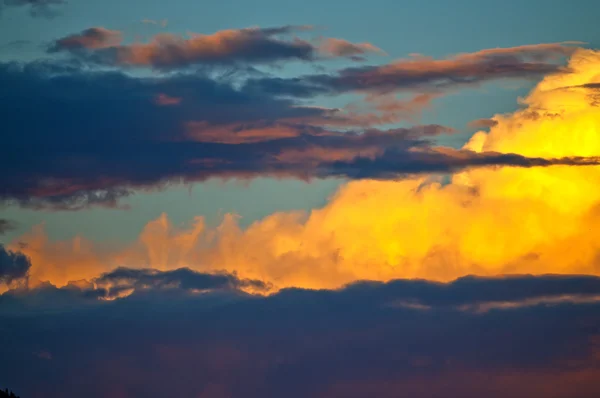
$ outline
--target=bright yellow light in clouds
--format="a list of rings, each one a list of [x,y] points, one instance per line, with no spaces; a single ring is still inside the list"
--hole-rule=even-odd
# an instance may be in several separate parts
[[[360,279],[424,278],[444,281],[468,274],[493,275],[505,273],[577,273],[600,274],[597,257],[600,243],[600,167],[555,166],[546,168],[491,168],[470,170],[453,176],[450,184],[443,185],[430,176],[397,181],[355,181],[342,186],[326,206],[306,214],[294,212],[273,214],[243,230],[237,224],[234,216],[228,215],[217,229],[208,229],[200,217],[187,229],[174,228],[165,216],[148,224],[138,242],[124,249],[101,249],[86,241],[77,245],[45,240],[39,237],[23,251],[33,256],[32,278],[46,279],[63,285],[69,279],[94,278],[102,268],[107,271],[116,266],[152,267],[163,270],[186,266],[201,271],[227,270],[243,277],[267,280],[278,287],[293,286],[317,288],[335,287]],[[512,114],[494,116],[497,123],[489,132],[477,132],[465,147],[477,151],[493,151],[543,157],[600,156],[600,108],[594,90],[582,85],[600,82],[600,53],[581,49],[570,60],[571,73],[546,77],[523,102],[524,108]]]

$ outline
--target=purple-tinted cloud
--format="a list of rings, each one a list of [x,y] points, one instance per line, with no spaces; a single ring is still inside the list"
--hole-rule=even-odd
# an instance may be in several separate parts
[[[381,51],[371,44],[365,43],[354,44],[341,39],[325,39],[320,45],[292,36],[296,32],[310,30],[311,26],[282,26],[270,28],[250,28],[225,30],[210,34],[192,34],[187,38],[172,34],[163,33],[154,36],[150,42],[121,45],[119,32],[107,30],[103,28],[91,28],[79,33],[56,40],[49,49],[50,52],[70,52],[89,62],[105,65],[120,66],[152,67],[162,69],[184,68],[195,65],[273,64],[283,61],[313,61],[326,57],[351,57]],[[111,40],[106,40],[109,32]]]
[[[77,34],[70,35],[56,41],[52,45],[49,49],[50,52],[69,51],[75,51],[85,49],[97,49],[115,46],[120,44],[122,40],[122,36],[121,32],[100,27],[94,27],[85,30]]]
[[[216,80],[201,74],[185,74],[156,78],[138,78],[116,72],[87,72],[69,64],[36,63],[23,65],[10,63],[0,65],[0,82],[3,87],[0,103],[5,115],[3,122],[6,133],[0,153],[1,200],[36,208],[42,207],[73,209],[94,205],[116,206],[121,198],[133,190],[159,187],[171,182],[200,181],[210,178],[273,176],[307,179],[335,177],[350,178],[397,178],[408,174],[438,172],[445,173],[476,167],[499,165],[521,167],[598,164],[596,159],[566,158],[549,159],[533,158],[513,154],[479,153],[435,147],[430,138],[441,133],[453,133],[452,129],[436,125],[387,130],[376,129],[336,131],[325,128],[328,123],[346,120],[332,109],[299,106],[293,99],[280,98],[248,88],[237,88],[227,80]],[[157,100],[162,95],[179,100],[168,104]]]
[[[297,78],[261,78],[248,80],[249,88],[278,95],[304,97],[311,97],[315,95],[332,95],[349,92],[361,92],[382,95],[404,91],[417,90],[437,92],[467,85],[475,85],[500,79],[521,79],[536,78],[547,74],[565,71],[559,59],[573,53],[578,48],[569,43],[553,43],[484,50],[472,53],[461,54],[445,59],[436,59],[418,56],[384,65],[347,68],[333,74],[310,75]]]

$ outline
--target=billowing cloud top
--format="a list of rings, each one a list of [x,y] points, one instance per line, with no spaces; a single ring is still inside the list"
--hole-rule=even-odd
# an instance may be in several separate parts
[[[196,181],[212,177],[250,177],[261,175],[302,178],[344,177],[356,180],[342,186],[326,205],[307,214],[300,212],[275,213],[242,229],[233,215],[226,215],[217,228],[207,226],[201,217],[184,226],[173,226],[166,215],[148,223],[137,240],[108,249],[82,238],[71,241],[52,241],[40,226],[8,247],[19,250],[18,242],[27,243],[23,250],[33,261],[29,279],[34,283],[49,280],[61,287],[74,279],[91,279],[118,266],[136,265],[167,270],[189,267],[197,271],[236,271],[241,279],[262,280],[276,287],[336,288],[360,279],[422,278],[445,281],[469,274],[494,276],[514,272],[600,275],[596,255],[600,247],[588,232],[597,228],[600,176],[596,161],[600,148],[600,117],[596,104],[598,52],[580,49],[562,69],[545,77],[522,101],[523,107],[511,114],[495,115],[484,131],[476,132],[461,150],[435,145],[437,135],[455,132],[439,124],[390,129],[370,127],[331,128],[331,122],[352,123],[353,113],[298,105],[294,99],[198,76],[179,75],[160,79],[142,79],[119,73],[101,73],[94,80],[76,68],[64,70],[52,65],[6,65],[8,93],[22,89],[5,103],[9,120],[28,104],[19,100],[43,91],[37,104],[56,93],[59,99],[31,109],[37,116],[19,120],[19,126],[45,145],[31,147],[15,133],[9,150],[0,160],[20,167],[4,168],[3,198],[26,205],[76,209],[93,204],[117,205],[119,198],[135,190],[175,181]],[[67,101],[79,117],[66,124],[54,116]],[[72,98],[96,97],[98,107],[91,108]],[[455,173],[447,180],[426,174]],[[181,126],[176,121],[189,119],[194,121]],[[219,113],[225,103],[230,113]],[[53,126],[52,134],[46,134],[47,126]],[[16,152],[23,161],[15,164]]]

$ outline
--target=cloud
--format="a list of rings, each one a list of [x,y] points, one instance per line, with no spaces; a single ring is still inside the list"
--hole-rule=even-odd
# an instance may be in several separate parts
[[[576,149],[561,156],[526,156],[517,152],[503,151],[456,150],[435,146],[431,138],[441,133],[454,133],[452,129],[434,125],[395,129],[355,129],[352,125],[369,125],[370,115],[302,105],[293,99],[276,97],[244,85],[240,87],[228,78],[216,78],[200,73],[155,77],[134,77],[121,72],[87,71],[76,64],[39,62],[27,64],[8,63],[0,65],[0,76],[4,89],[0,104],[6,115],[3,123],[11,133],[1,150],[0,163],[5,166],[0,197],[6,202],[34,208],[77,209],[93,205],[118,206],[120,199],[139,189],[153,189],[171,183],[201,181],[210,178],[250,178],[261,176],[301,178],[400,178],[412,174],[437,172],[444,173],[489,166],[542,167],[557,165],[585,166],[597,163],[593,153],[584,159]],[[383,113],[422,107],[430,98],[416,96],[410,103],[374,102]],[[335,125],[347,126],[345,131],[328,128]]]
[[[270,28],[251,28],[222,30],[209,35],[191,33],[186,37],[165,33],[155,35],[150,42],[121,45],[121,32],[107,30],[103,28],[89,28],[81,33],[72,35],[57,40],[49,47],[48,52],[68,52],[92,64],[126,67],[151,67],[159,69],[174,69],[200,65],[225,66],[237,65],[276,64],[283,61],[315,61],[343,57],[363,62],[365,54],[374,53],[385,54],[382,50],[369,43],[352,43],[346,40],[333,38],[321,38],[315,42],[297,38],[294,33],[312,30],[312,26],[295,26],[290,25]],[[161,22],[143,19],[144,23],[166,26],[166,20]]]
[[[581,86],[582,87],[592,89],[600,89],[600,83],[589,83]]]
[[[168,106],[177,105],[181,102],[181,98],[175,97],[171,97],[165,94],[159,93],[156,98],[156,103],[160,105]]]
[[[80,33],[67,36],[54,42],[48,51],[50,52],[69,51],[76,51],[84,49],[100,49],[119,45],[122,40],[122,36],[121,32],[100,27],[94,27],[82,31]]]
[[[177,289],[188,292],[200,293],[218,290],[239,290],[248,289],[252,291],[269,291],[269,286],[261,281],[253,280],[240,280],[234,275],[224,273],[216,274],[201,274],[185,268],[162,272],[151,269],[139,269],[117,268],[111,272],[107,273],[93,280],[94,285],[107,291],[105,298],[116,298],[123,292],[133,292],[138,293],[148,290]]]
[[[598,302],[581,303],[573,300],[558,300],[554,303],[509,307],[483,312],[469,310],[478,304],[508,300],[514,303],[545,297],[592,297],[600,293],[599,278],[580,276],[516,276],[500,278],[468,278],[445,284],[406,280],[384,283],[363,282],[338,290],[310,290],[290,289],[265,297],[232,290],[199,294],[185,288],[153,288],[112,301],[101,300],[89,293],[94,287],[83,283],[59,289],[48,285],[29,290],[11,291],[0,296],[0,319],[9,344],[0,345],[0,372],[22,396],[100,397],[125,395],[129,397],[194,396],[262,397],[267,396],[320,397],[377,395],[391,398],[409,391],[411,397],[484,396],[493,398],[516,397],[593,398],[600,392],[598,382]],[[407,300],[429,304],[429,310],[392,305]],[[152,277],[161,278],[162,273],[155,271]]]
[[[8,250],[2,245],[0,245],[0,283],[11,285],[15,281],[26,278],[31,265],[29,258],[22,253]]]
[[[488,119],[482,118],[484,119],[479,119],[471,121],[468,125],[469,127],[476,128],[490,128],[495,126],[499,123],[498,122],[492,119]]]
[[[57,12],[55,7],[68,3],[64,0],[0,0],[0,13],[3,7],[29,7],[29,12],[32,17],[45,17],[50,18],[56,16]]]
[[[369,53],[374,53],[385,54],[385,52],[379,48],[369,43],[353,43],[343,39],[331,38],[324,38],[319,47],[321,52],[334,57],[347,57],[359,61],[365,60],[362,55]]]
[[[423,126],[406,129],[338,133],[323,129],[308,130],[299,136],[290,128],[287,138],[276,138],[277,130],[261,136],[257,133],[267,126],[256,122],[237,132],[252,135],[219,135],[228,144],[216,143],[211,135],[192,143],[186,142],[184,152],[177,145],[148,149],[136,141],[135,154],[162,153],[164,157],[148,156],[153,161],[131,170],[118,164],[125,181],[155,181],[139,171],[150,173],[158,162],[163,171],[171,153],[176,159],[198,159],[188,166],[186,176],[228,175],[249,176],[260,171],[265,175],[308,177],[343,176],[357,179],[342,185],[323,207],[304,212],[279,212],[241,228],[234,214],[225,215],[217,227],[208,227],[200,217],[178,227],[171,225],[166,215],[149,222],[135,241],[107,248],[84,239],[57,241],[48,238],[40,227],[14,241],[28,243],[23,250],[34,262],[29,280],[48,280],[62,287],[70,279],[89,279],[116,266],[140,266],[169,270],[187,266],[199,272],[236,271],[240,278],[265,280],[277,287],[335,288],[360,279],[385,281],[400,278],[422,278],[444,282],[469,274],[487,276],[516,273],[600,274],[598,259],[600,248],[592,233],[600,224],[600,168],[582,165],[600,154],[600,114],[590,98],[588,89],[561,89],[597,82],[598,52],[583,51],[575,55],[569,66],[573,72],[545,77],[522,101],[523,106],[513,113],[493,116],[497,124],[486,131],[476,132],[460,150],[431,145],[430,139],[445,130],[440,126]],[[456,172],[446,177],[427,174],[436,172]],[[60,164],[60,160],[44,163],[44,171],[52,171],[47,164]],[[105,178],[111,168],[100,162]],[[520,165],[522,167],[497,167],[493,165]],[[202,150],[211,155],[197,156]],[[112,165],[120,158],[111,156]],[[74,178],[67,173],[64,181]],[[82,167],[67,169],[84,171]]]
[[[114,66],[147,66],[163,69],[179,68],[197,65],[267,64],[288,60],[311,61],[317,58],[317,49],[310,42],[297,38],[285,38],[295,32],[312,29],[306,26],[283,26],[270,28],[252,28],[225,30],[208,35],[200,34],[190,34],[188,38],[166,33],[156,35],[149,43],[137,43],[129,45],[120,45],[113,43],[105,48],[87,47],[97,51],[79,52],[75,53],[90,62]],[[73,51],[74,48],[59,44],[73,36],[57,40],[49,51]]]
[[[445,59],[434,59],[422,56],[415,56],[411,59],[401,60],[380,66],[370,66],[347,68],[332,74],[309,75],[298,78],[261,78],[250,80],[247,84],[256,89],[278,95],[306,96],[323,95],[331,95],[349,92],[362,92],[381,95],[411,90],[420,90],[436,92],[468,85],[475,85],[499,79],[524,79],[540,77],[549,74],[567,71],[559,62],[561,58],[572,54],[578,49],[570,43],[528,45],[508,48],[488,49],[472,53],[461,54]]]

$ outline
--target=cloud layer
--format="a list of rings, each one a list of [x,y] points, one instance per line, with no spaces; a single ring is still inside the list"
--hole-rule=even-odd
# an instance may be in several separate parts
[[[446,90],[468,84],[478,84],[496,79],[536,77],[546,73],[568,76],[570,69],[561,65],[560,58],[573,52],[575,47],[560,43],[478,51],[442,60],[419,58],[376,67],[348,68],[334,73],[283,79],[250,76],[237,69],[232,75],[216,76],[205,71],[137,77],[118,70],[86,69],[75,59],[65,62],[40,61],[27,64],[0,63],[0,80],[5,88],[0,96],[0,105],[7,115],[3,122],[8,132],[0,156],[5,184],[0,190],[2,201],[35,208],[77,209],[93,205],[117,206],[121,198],[141,189],[154,189],[170,183],[201,181],[210,178],[250,178],[261,176],[301,178],[351,178],[395,179],[418,173],[450,173],[477,167],[504,166],[522,167],[583,166],[596,164],[596,157],[584,158],[575,150],[562,156],[529,156],[513,151],[454,149],[435,146],[435,135],[455,132],[443,126],[417,126],[410,128],[378,128],[420,111]],[[280,58],[276,35],[289,33],[301,27],[255,28],[199,37],[191,56],[185,51],[168,50],[169,65],[200,63],[274,62]],[[84,51],[113,51],[120,33],[102,28],[93,28],[55,42],[53,50]],[[334,109],[312,106],[305,101],[320,94],[364,93],[368,110]],[[204,59],[204,52],[213,42],[228,45]],[[407,91],[416,91],[412,99],[400,99],[395,96]],[[335,52],[349,53],[339,49],[349,43],[335,42]]]
[[[221,397],[310,397],[367,396],[396,397],[404,393],[416,398],[453,396],[502,398],[508,395],[521,398],[593,398],[600,392],[597,380],[600,370],[597,315],[600,284],[598,278],[579,276],[516,277],[484,279],[467,277],[448,284],[401,280],[385,283],[361,282],[339,290],[285,290],[267,297],[249,295],[234,288],[223,290],[214,278],[231,281],[234,277],[204,275],[182,270],[166,274],[155,271],[138,272],[121,269],[103,279],[126,278],[136,290],[130,296],[114,301],[98,300],[99,288],[80,282],[61,289],[48,285],[27,291],[15,291],[0,296],[0,317],[8,344],[0,345],[2,382],[10,382],[11,388],[25,396],[99,397],[110,396],[142,397],[179,396]],[[201,287],[202,292],[194,291],[191,286]]]
[[[135,163],[148,166],[129,170],[129,150],[120,158],[111,153],[111,164],[118,165],[116,176],[128,175],[126,181],[155,182],[154,167],[163,172],[171,166],[166,160],[205,153],[212,161],[186,167],[184,176],[229,175],[250,175],[267,170],[275,175],[318,176],[344,176],[358,179],[342,186],[326,205],[309,213],[295,212],[274,213],[242,230],[235,215],[226,215],[218,227],[207,226],[201,216],[184,225],[173,226],[166,215],[148,223],[136,241],[108,247],[83,239],[53,241],[38,227],[9,246],[18,250],[17,242],[27,243],[24,252],[32,258],[31,281],[49,281],[61,286],[73,279],[90,279],[119,266],[159,268],[165,270],[187,267],[203,272],[222,270],[237,272],[240,278],[262,280],[279,287],[335,288],[360,279],[387,280],[398,278],[422,278],[445,281],[469,274],[495,275],[515,272],[600,275],[598,256],[600,246],[591,232],[599,227],[600,177],[598,166],[586,163],[600,152],[600,116],[588,85],[597,83],[598,52],[581,50],[568,65],[572,72],[549,75],[522,101],[524,106],[514,113],[492,117],[497,123],[486,131],[477,132],[461,150],[437,147],[428,141],[446,129],[436,125],[384,131],[372,129],[359,133],[312,130],[297,137],[292,129],[288,138],[267,138],[263,124],[261,134],[221,134],[229,143],[215,143],[216,137],[198,135],[195,142],[160,144],[162,159],[150,155],[156,153],[137,142]],[[68,172],[82,172],[81,183],[89,183],[96,171],[63,167]],[[456,171],[449,179],[415,173]],[[106,165],[101,168],[106,182],[111,169]],[[411,173],[401,180],[392,179],[403,173]],[[32,164],[43,157],[37,154],[31,157]],[[40,164],[33,170],[53,170]],[[518,165],[523,167],[495,167],[491,165]],[[174,169],[174,176],[184,167]]]
[[[122,32],[96,26],[55,40],[47,49],[48,60],[0,63],[0,106],[4,133],[0,153],[0,201],[25,207],[76,210],[95,205],[118,206],[133,192],[214,178],[339,178],[348,180],[324,207],[308,212],[277,212],[242,229],[232,213],[214,228],[198,216],[186,225],[173,225],[166,214],[147,223],[135,242],[91,242],[82,237],[60,241],[46,235],[42,224],[0,249],[0,334],[0,382],[25,396],[98,397],[387,397],[594,398],[600,395],[600,278],[600,244],[594,233],[600,225],[600,140],[599,53],[567,42],[492,49],[434,59],[419,55],[378,65],[346,66],[336,70],[319,69],[319,62],[342,57],[360,63],[369,55],[386,55],[376,45],[331,38],[303,39],[310,26],[282,26],[270,28],[257,27],[183,36],[159,33],[146,43],[130,43]],[[440,97],[498,80],[542,79],[515,112],[475,121],[471,126],[482,127],[461,149],[439,146],[437,138],[457,131],[437,124],[398,127],[398,122],[411,121]],[[298,76],[276,76],[277,67],[298,60],[317,71]],[[337,109],[318,106],[321,96],[351,96],[360,100]],[[62,1],[4,0],[3,5],[26,6],[36,13]],[[0,234],[13,225],[0,219]]]

